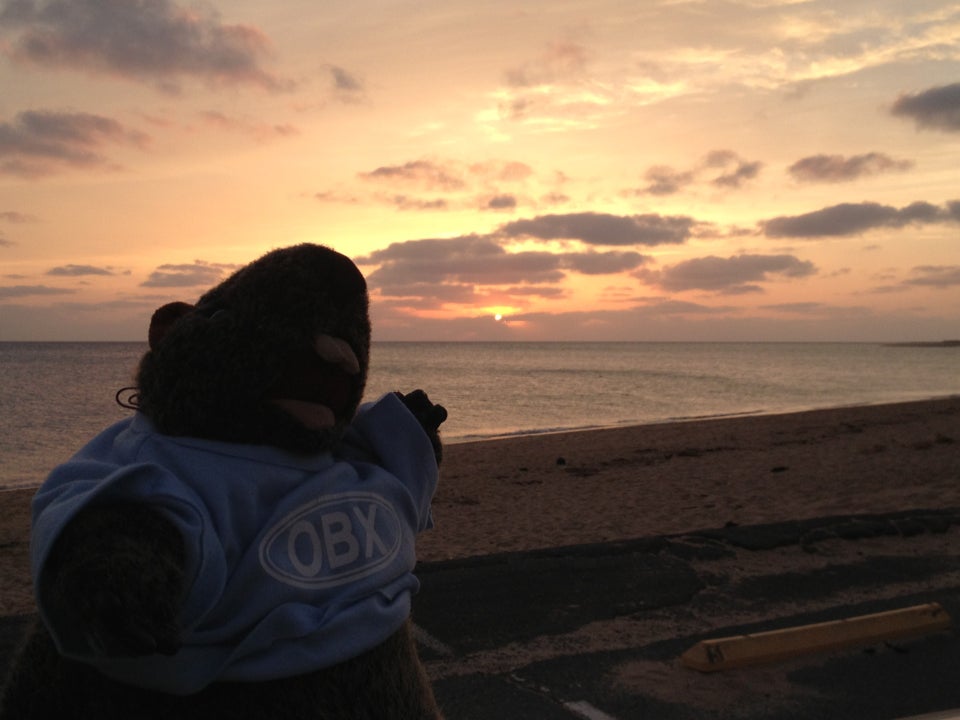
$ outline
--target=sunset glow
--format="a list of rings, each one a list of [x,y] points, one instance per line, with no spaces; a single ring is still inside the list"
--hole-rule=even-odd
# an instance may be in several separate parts
[[[960,337],[960,14],[957,3],[769,0],[557,3],[526,2],[358,3],[340,6],[295,0],[219,2],[92,0],[0,0],[0,340],[142,340],[153,308],[173,299],[192,301],[239,266],[272,248],[302,242],[324,243],[353,257],[369,279],[375,340],[935,340]]]

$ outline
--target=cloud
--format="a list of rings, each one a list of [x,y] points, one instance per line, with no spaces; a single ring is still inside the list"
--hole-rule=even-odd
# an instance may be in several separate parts
[[[213,264],[198,260],[191,264],[163,264],[150,274],[149,278],[140,285],[144,287],[180,287],[211,286],[217,283],[222,279],[224,271],[235,268],[233,265]]]
[[[29,177],[47,175],[65,167],[108,167],[111,163],[100,151],[105,144],[131,144],[143,147],[148,137],[140,132],[129,130],[115,120],[94,114],[47,111],[25,111],[18,114],[12,122],[0,122],[0,173]]]
[[[650,167],[643,176],[648,183],[646,187],[638,191],[638,194],[669,195],[679,192],[695,180],[695,173],[691,171],[678,171],[668,166],[659,165]]]
[[[393,244],[356,261],[360,264],[380,264],[381,267],[368,276],[368,282],[390,295],[393,287],[405,287],[412,283],[447,283],[500,285],[516,283],[557,283],[564,277],[559,256],[548,252],[530,252],[508,253],[490,237],[472,235],[457,238],[416,240]]]
[[[338,190],[327,190],[329,191],[316,192],[311,196],[316,200],[325,203],[333,203],[353,205],[360,205],[363,201],[359,196],[341,192]]]
[[[474,163],[470,165],[468,169],[470,174],[482,180],[504,182],[522,182],[534,175],[533,169],[525,163],[517,161],[495,161],[490,161]]]
[[[361,101],[365,95],[365,87],[361,80],[343,68],[335,65],[325,66],[329,72],[333,87],[335,97],[342,102],[351,103],[355,103]]]
[[[513,297],[528,297],[557,298],[564,297],[568,294],[564,288],[538,285],[536,286],[513,286],[501,289],[504,294]]]
[[[634,306],[616,310],[592,310],[561,312],[518,312],[509,314],[497,323],[488,311],[476,311],[474,315],[442,318],[416,317],[404,311],[416,305],[400,301],[386,308],[383,300],[373,305],[375,335],[380,339],[429,339],[433,340],[470,338],[480,340],[511,339],[555,341],[560,340],[597,340],[702,339],[709,333],[712,339],[723,339],[723,329],[716,326],[725,313],[736,312],[736,308],[711,306],[665,298],[649,298]],[[487,306],[497,306],[492,300]]]
[[[448,201],[443,198],[419,198],[406,195],[394,195],[390,196],[381,196],[381,198],[386,197],[386,202],[394,205],[398,210],[405,211],[431,211],[444,210],[448,209],[449,205]]]
[[[570,196],[560,192],[551,191],[547,193],[539,198],[539,202],[544,205],[560,205],[565,204],[571,201]]]
[[[628,251],[554,253],[535,251],[508,252],[491,236],[471,235],[447,239],[425,239],[396,243],[355,260],[359,265],[380,265],[377,269],[367,275],[368,283],[386,297],[433,297],[439,302],[477,303],[485,299],[477,296],[485,288],[496,288],[497,293],[504,296],[526,296],[557,297],[565,292],[556,286],[570,272],[591,275],[613,274],[632,271],[647,261],[646,257],[636,252]]]
[[[736,189],[758,176],[764,164],[758,161],[749,161],[730,150],[714,150],[709,153],[695,166],[688,170],[678,170],[666,165],[657,165],[649,167],[644,175],[647,185],[639,189],[627,192],[628,195],[654,195],[661,196],[675,194],[701,181],[704,175],[709,175],[707,181],[715,187],[723,189]]]
[[[355,77],[339,66],[328,66],[337,90],[349,92],[358,92],[363,90],[363,84]]]
[[[176,81],[183,77],[196,77],[213,84],[251,84],[270,90],[279,90],[290,86],[262,68],[261,59],[270,47],[267,39],[258,29],[244,25],[226,25],[209,5],[183,7],[169,0],[132,1],[126,0],[8,0],[0,11],[0,25],[15,36],[8,52],[14,60],[42,67],[88,71],[132,79],[153,81],[166,90],[177,90]]]
[[[926,286],[941,289],[960,286],[960,264],[951,266],[919,266],[912,268],[917,277],[906,280],[904,284],[914,286]]]
[[[425,282],[396,283],[378,287],[381,297],[378,302],[386,302],[396,307],[437,308],[449,303],[462,304],[471,304],[477,302],[477,293],[474,286],[470,284],[437,283]]]
[[[699,223],[687,216],[666,216],[655,214],[624,216],[590,212],[564,214],[551,214],[510,222],[501,227],[497,233],[505,237],[530,237],[547,240],[560,239],[578,240],[590,245],[605,245],[609,246],[677,244],[684,242]]]
[[[713,178],[711,182],[714,186],[724,188],[739,188],[747,181],[756,177],[759,173],[763,166],[762,162],[745,160],[732,151],[726,150],[718,150],[708,154],[702,163],[705,168],[721,170],[721,174]]]
[[[77,277],[94,275],[101,276],[109,276],[114,274],[111,270],[87,265],[83,265],[67,264],[69,265],[54,267],[47,271],[45,275],[56,276]]]
[[[728,306],[705,305],[688,301],[665,298],[646,299],[643,304],[634,309],[641,310],[648,313],[652,311],[658,315],[687,315],[691,314],[710,315],[727,312],[732,309]]]
[[[829,155],[823,154],[806,157],[795,162],[787,170],[796,180],[803,182],[845,182],[890,171],[902,171],[913,168],[914,162],[906,160],[897,160],[883,153],[871,152],[870,153],[845,157],[841,155]]]
[[[950,132],[960,132],[960,83],[954,83],[949,85],[933,87],[915,94],[905,94],[900,96],[891,107],[890,113],[895,116],[911,118],[915,121],[917,128],[939,130]]]
[[[562,266],[583,274],[591,275],[612,274],[634,270],[639,266],[647,262],[648,258],[636,252],[598,252],[590,251],[582,253],[566,253],[562,255]]]
[[[477,115],[481,123],[492,136],[502,140],[509,138],[514,131],[537,133],[568,132],[573,129],[597,129],[603,126],[604,120],[622,109],[624,96],[632,93],[618,72],[615,77],[599,77],[590,66],[590,52],[579,40],[582,34],[577,38],[565,37],[550,42],[540,54],[507,69],[504,73],[504,85],[490,93],[491,107]],[[601,71],[601,75],[607,76],[607,71]]]
[[[532,202],[527,184],[532,180],[539,185],[557,186],[566,180],[560,173],[538,181],[531,166],[521,162],[497,160],[469,163],[451,159],[417,159],[398,164],[383,165],[368,171],[359,172],[356,176],[369,189],[349,192],[341,188],[315,194],[316,199],[328,202],[358,203],[363,201],[391,205],[401,211],[440,211],[453,210],[514,211],[523,203]],[[566,202],[569,198],[559,193],[548,193],[540,200],[548,205]]]
[[[517,206],[517,200],[514,195],[506,194],[497,195],[489,199],[484,206],[484,209],[497,210],[514,210]]]
[[[555,299],[563,297],[568,293],[561,287],[539,285],[517,285],[506,287],[487,287],[471,284],[437,283],[422,282],[405,285],[393,285],[380,289],[379,296],[374,304],[374,308],[379,310],[385,307],[404,311],[417,310],[437,310],[451,304],[470,307],[466,312],[476,312],[475,308],[487,306],[514,306],[523,301],[532,297]]]
[[[141,298],[125,300],[121,299],[101,303],[52,301],[44,304],[4,302],[0,305],[0,315],[3,319],[4,338],[25,340],[144,341],[152,312],[160,304],[166,301],[165,297],[151,299]]]
[[[441,163],[427,160],[408,161],[402,165],[382,166],[372,171],[358,174],[361,179],[372,181],[400,182],[409,183],[431,190],[454,191],[463,189],[466,184],[464,180],[455,170]]]
[[[220,130],[224,130],[246,134],[259,141],[266,140],[276,137],[288,137],[298,135],[300,130],[290,124],[273,124],[260,122],[229,116],[219,111],[210,110],[200,113],[201,120],[206,124]]]
[[[764,164],[758,161],[750,162],[740,161],[736,167],[729,172],[720,175],[712,181],[714,185],[719,187],[738,188],[742,186],[745,182],[754,178],[758,175]]]
[[[725,294],[739,294],[762,291],[761,287],[755,283],[769,280],[771,275],[779,275],[790,278],[805,277],[816,273],[816,267],[810,261],[802,261],[791,255],[766,255],[742,254],[726,258],[711,256],[684,261],[664,267],[661,271],[643,270],[636,274],[640,279],[657,285],[668,291],[683,291],[696,289],[713,291]]]
[[[70,289],[58,288],[40,285],[17,285],[13,286],[0,286],[0,299],[19,298],[31,296],[44,296],[68,294],[72,294],[77,291]]]
[[[34,216],[14,211],[2,211],[0,214],[0,221],[7,222],[13,224],[21,224],[34,222],[38,219]]]
[[[834,309],[820,302],[795,302],[793,303],[782,303],[763,305],[761,308],[797,314],[816,314]]]
[[[505,73],[507,85],[517,88],[528,88],[568,80],[582,75],[587,65],[588,54],[584,46],[569,39],[561,39],[550,42],[540,56],[518,67],[510,69]]]
[[[916,202],[899,209],[873,202],[855,203],[843,203],[812,212],[796,216],[782,216],[763,221],[759,224],[768,238],[801,238],[847,236],[878,228],[899,228],[911,224],[928,224],[960,221],[960,201],[951,201],[942,208],[925,202]]]

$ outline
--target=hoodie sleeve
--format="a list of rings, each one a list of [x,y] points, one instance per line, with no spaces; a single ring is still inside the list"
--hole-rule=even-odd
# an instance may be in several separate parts
[[[202,501],[188,488],[167,470],[149,461],[130,462],[116,450],[124,429],[111,428],[93,441],[72,459],[54,470],[34,498],[32,508],[31,563],[38,606],[45,619],[50,620],[44,610],[47,603],[40,580],[54,543],[67,525],[81,510],[95,503],[106,502],[148,503],[173,523],[183,538],[187,552],[185,575],[188,592],[182,615],[184,626],[195,622],[217,598],[226,578],[223,548],[210,528],[210,517]],[[84,647],[60,649],[73,656],[83,656],[90,650]],[[59,645],[57,628],[50,628]]]
[[[389,393],[374,403],[362,406],[353,422],[349,440],[358,439],[373,452],[381,466],[399,479],[414,500],[420,520],[419,531],[433,527],[430,505],[437,486],[439,473],[433,448],[427,435],[413,415],[395,394]]]

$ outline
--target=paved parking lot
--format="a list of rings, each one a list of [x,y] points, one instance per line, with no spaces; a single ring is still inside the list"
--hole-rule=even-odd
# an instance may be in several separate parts
[[[736,527],[672,537],[484,557],[422,566],[414,618],[421,630],[422,654],[434,679],[438,696],[450,720],[525,718],[563,719],[656,718],[663,720],[695,718],[897,718],[960,707],[960,643],[955,629],[714,673],[703,673],[684,667],[679,657],[699,640],[773,630],[937,602],[955,619],[960,617],[960,514],[940,511],[854,518],[831,518],[748,528]]]

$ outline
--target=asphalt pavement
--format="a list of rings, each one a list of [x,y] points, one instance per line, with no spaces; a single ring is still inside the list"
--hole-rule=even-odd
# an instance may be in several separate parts
[[[960,641],[955,627],[960,618],[960,511],[915,511],[879,516],[838,517],[749,527],[735,527],[671,536],[425,564],[418,569],[423,586],[415,601],[414,618],[421,631],[421,653],[435,682],[436,695],[450,720],[530,718],[553,720],[752,718],[795,720],[809,718],[890,719],[960,708]],[[955,622],[951,629],[911,638],[900,638],[713,673],[702,673],[684,666],[679,656],[701,640],[769,631],[905,608],[937,601]]]
[[[621,720],[637,718],[684,720],[695,718],[789,720],[830,718],[884,720],[934,713],[949,719],[960,706],[960,517],[959,510],[915,510],[887,515],[847,516],[746,527],[735,526],[669,536],[423,563],[417,569],[422,585],[413,605],[421,654],[448,720]],[[915,637],[892,639],[707,674],[684,666],[680,655],[701,640],[777,630],[931,603],[938,602],[954,621],[951,628]],[[16,644],[32,616],[0,617],[0,675],[4,674]]]

